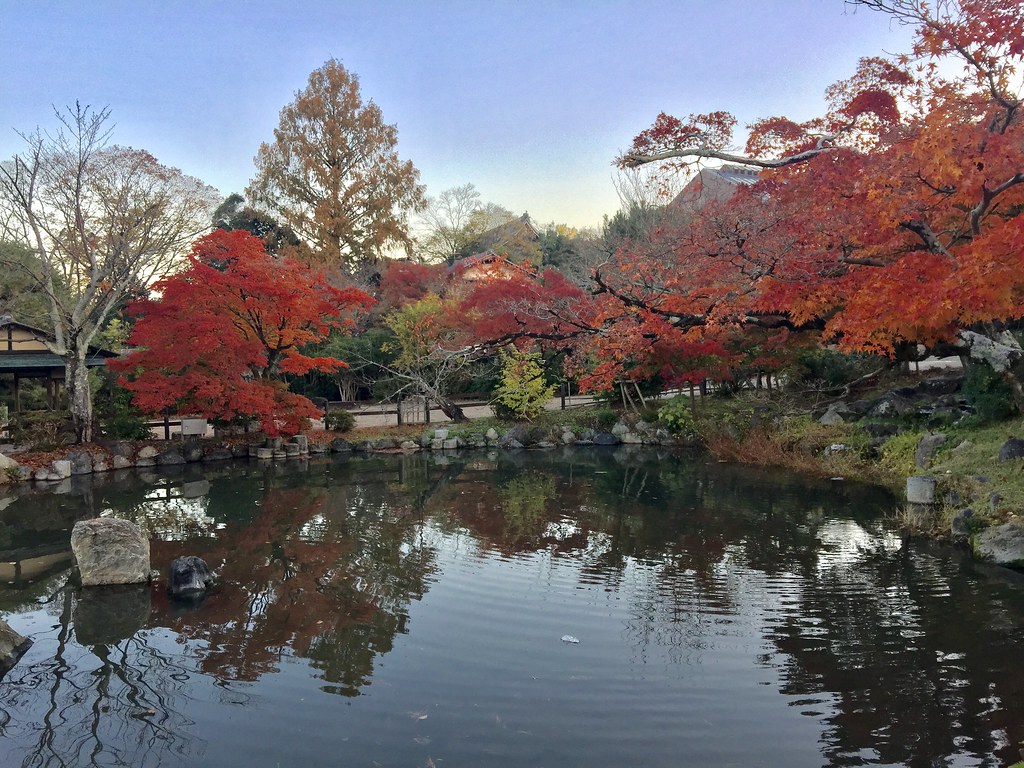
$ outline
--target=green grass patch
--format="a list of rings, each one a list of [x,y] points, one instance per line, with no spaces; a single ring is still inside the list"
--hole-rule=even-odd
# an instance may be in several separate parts
[[[1024,426],[1019,418],[997,424],[981,425],[962,425],[946,430],[950,438],[938,453],[930,471],[938,477],[941,485],[946,491],[953,491],[963,499],[963,506],[971,506],[975,513],[994,522],[1002,521],[1011,514],[1020,514],[1024,509],[1024,460],[998,461],[999,450],[1008,438],[1024,434]],[[989,501],[993,492],[1002,497],[993,504]]]

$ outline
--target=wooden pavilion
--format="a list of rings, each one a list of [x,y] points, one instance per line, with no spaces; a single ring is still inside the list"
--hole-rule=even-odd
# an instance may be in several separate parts
[[[8,315],[2,315],[0,319],[0,375],[13,375],[14,411],[21,412],[20,384],[25,379],[45,381],[47,406],[52,410],[56,410],[59,404],[60,390],[65,378],[65,361],[47,348],[47,342],[53,342],[53,335],[44,330],[18,322]],[[101,349],[91,348],[86,360],[87,367],[105,367],[107,358],[118,357],[116,353]]]

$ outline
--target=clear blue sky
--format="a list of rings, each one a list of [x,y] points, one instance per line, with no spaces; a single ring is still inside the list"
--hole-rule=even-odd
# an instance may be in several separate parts
[[[430,194],[470,181],[485,199],[537,220],[591,227],[618,208],[610,162],[662,110],[676,115],[728,108],[744,123],[776,113],[803,119],[818,114],[826,85],[851,73],[859,56],[906,50],[910,32],[865,9],[851,10],[840,0],[607,0],[575,1],[315,0],[224,2],[0,0],[0,157],[9,157],[22,146],[14,131],[53,125],[52,108],[78,101],[112,108],[116,143],[138,147],[228,193],[242,190],[253,173],[253,158],[261,142],[270,140],[281,109],[306,82],[310,72],[332,56],[360,76],[363,94],[381,106],[385,120],[398,125],[400,154],[418,167]]]

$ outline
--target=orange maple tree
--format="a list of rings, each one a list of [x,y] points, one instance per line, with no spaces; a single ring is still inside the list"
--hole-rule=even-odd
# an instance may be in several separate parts
[[[663,234],[648,248],[622,250],[597,272],[598,293],[609,317],[618,312],[624,332],[612,336],[620,343],[628,336],[645,340],[648,351],[670,340],[723,340],[726,328],[774,328],[779,334],[812,328],[844,348],[893,355],[919,345],[956,344],[965,355],[994,367],[1008,378],[1024,404],[1024,351],[1007,329],[1024,315],[1024,126],[1019,93],[1024,52],[1024,7],[1016,0],[952,0],[936,4],[913,0],[856,0],[916,29],[913,49],[905,56],[863,59],[852,77],[826,90],[827,109],[820,118],[800,123],[777,116],[752,124],[745,152],[730,150],[736,119],[724,111],[678,119],[662,113],[619,160],[623,167],[657,163],[665,172],[692,171],[710,160],[760,168],[760,180],[725,202],[711,203],[685,226]]]
[[[346,364],[332,357],[313,357],[302,353],[304,348],[325,338],[331,330],[351,327],[352,314],[371,305],[373,299],[358,289],[339,289],[329,284],[323,274],[296,260],[267,254],[262,241],[244,230],[216,231],[196,242],[189,257],[189,267],[182,272],[162,279],[153,286],[153,297],[133,303],[128,309],[137,319],[129,343],[137,348],[110,367],[122,373],[121,384],[132,393],[135,405],[146,413],[157,413],[168,407],[218,420],[258,419],[266,434],[296,433],[305,419],[319,415],[318,409],[306,398],[288,391],[283,375],[337,370]]]

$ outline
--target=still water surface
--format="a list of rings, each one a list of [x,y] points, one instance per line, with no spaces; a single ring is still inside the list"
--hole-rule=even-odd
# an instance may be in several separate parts
[[[243,464],[78,478],[63,493],[0,500],[0,560],[11,560],[0,588],[0,614],[36,644],[0,684],[0,766],[551,766],[999,766],[1015,761],[1024,730],[1024,590],[1018,580],[965,563],[953,550],[902,541],[884,523],[895,501],[879,489],[756,471],[652,452],[588,450],[460,455],[445,460],[426,455],[339,458],[271,467]],[[171,603],[160,587],[79,592],[67,587],[68,530],[76,518],[110,513],[139,522],[152,533],[154,568],[182,554],[198,554],[219,570],[219,588],[198,606]]]

